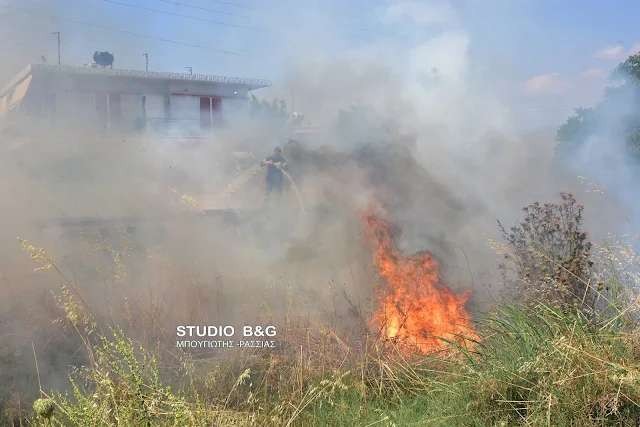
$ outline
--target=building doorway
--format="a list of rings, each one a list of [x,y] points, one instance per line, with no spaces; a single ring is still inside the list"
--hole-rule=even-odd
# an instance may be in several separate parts
[[[211,97],[200,97],[200,125],[201,129],[206,130],[210,130],[212,122],[211,111]]]
[[[216,97],[200,96],[200,126],[202,130],[210,130],[220,124],[222,120],[222,98]]]

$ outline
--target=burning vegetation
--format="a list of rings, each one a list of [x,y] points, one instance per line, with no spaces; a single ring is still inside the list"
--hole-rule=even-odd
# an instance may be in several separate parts
[[[470,320],[470,316],[465,307],[466,303],[471,294],[470,290],[458,296],[442,283],[438,272],[439,268],[438,262],[427,251],[408,256],[403,255],[394,244],[394,238],[401,232],[398,228],[377,216],[369,209],[363,218],[366,225],[366,236],[373,246],[373,262],[379,273],[386,281],[386,289],[378,294],[379,309],[373,316],[372,322],[379,327],[383,337],[405,351],[426,354],[438,353],[444,351],[453,343],[469,348],[479,339]]]

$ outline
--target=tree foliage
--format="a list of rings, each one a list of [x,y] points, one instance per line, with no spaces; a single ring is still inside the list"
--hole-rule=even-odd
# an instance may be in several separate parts
[[[291,132],[294,127],[299,127],[304,119],[304,115],[298,114],[291,114],[288,112],[286,102],[278,99],[269,102],[264,99],[260,100],[252,94],[249,100],[249,112],[250,118],[261,126],[266,128],[268,132],[282,133],[281,137]]]
[[[575,110],[575,114],[568,118],[566,122],[559,127],[556,138],[558,143],[557,148],[559,152],[565,154],[581,147],[590,136],[608,136],[625,140],[630,151],[635,154],[640,154],[640,52],[630,56],[613,70],[610,76],[610,81],[615,84],[605,89],[603,100],[593,108],[579,108]]]
[[[635,83],[640,82],[640,52],[630,56],[622,63],[617,66],[611,75],[611,79],[615,81],[624,81],[631,80]]]
[[[283,123],[288,119],[289,115],[287,111],[287,106],[285,101],[276,99],[270,103],[263,99],[259,100],[255,95],[251,95],[249,102],[249,113],[252,118]]]
[[[595,130],[595,113],[593,108],[577,108],[573,116],[569,117],[565,123],[560,126],[557,132],[557,139],[559,143],[559,147],[558,148],[566,150],[573,148],[576,148],[592,134]]]

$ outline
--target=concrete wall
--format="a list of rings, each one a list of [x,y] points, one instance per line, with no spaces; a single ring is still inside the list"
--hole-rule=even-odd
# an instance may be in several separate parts
[[[66,91],[107,92],[141,94],[161,94],[167,96],[168,92],[167,84],[163,81],[148,79],[140,79],[98,75],[88,75],[57,73],[41,73],[41,80],[48,91],[52,93],[60,93]]]
[[[145,111],[147,119],[160,119],[165,118],[165,95],[155,95],[149,94],[145,96]]]
[[[90,92],[80,92],[71,90],[62,92],[56,94],[56,107],[55,112],[48,112],[48,115],[54,115],[56,119],[61,119],[65,121],[74,121],[83,124],[93,124],[98,125],[94,94]]]
[[[142,94],[122,94],[121,97],[121,107],[122,117],[136,118],[138,117],[143,118],[145,113],[144,111],[143,98]]]
[[[181,120],[200,120],[200,98],[195,96],[177,96],[173,95],[170,99],[170,113],[172,119]]]

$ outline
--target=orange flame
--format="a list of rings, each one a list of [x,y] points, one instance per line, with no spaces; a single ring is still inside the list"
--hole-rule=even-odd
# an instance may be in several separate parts
[[[382,277],[386,279],[386,292],[378,294],[379,309],[373,316],[372,322],[380,327],[383,336],[405,351],[431,354],[445,350],[450,346],[447,342],[455,342],[470,349],[472,343],[468,340],[480,340],[470,321],[470,316],[464,306],[472,292],[468,291],[461,295],[456,295],[440,281],[438,272],[439,264],[429,253],[420,253],[406,257],[395,247],[393,238],[400,232],[396,227],[371,213],[366,213],[363,218],[366,224],[366,236],[375,246],[373,253],[373,262]]]

